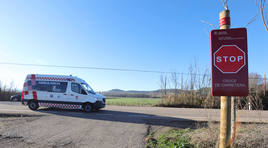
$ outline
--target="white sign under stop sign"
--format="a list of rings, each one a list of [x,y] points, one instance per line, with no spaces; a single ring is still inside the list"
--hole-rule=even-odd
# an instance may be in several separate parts
[[[245,52],[235,45],[222,45],[214,54],[214,66],[223,73],[236,73],[238,72],[246,65]]]

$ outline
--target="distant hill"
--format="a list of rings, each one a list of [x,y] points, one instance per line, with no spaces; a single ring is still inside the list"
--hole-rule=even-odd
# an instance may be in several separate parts
[[[147,98],[159,98],[161,95],[161,89],[157,90],[147,91],[129,90],[113,89],[111,90],[102,92],[100,93],[104,95],[104,96],[111,97],[130,97]],[[174,89],[169,89],[168,88],[167,93],[171,93],[174,92]],[[180,92],[180,90],[177,91]]]
[[[123,92],[125,90],[117,89],[113,89],[108,92]]]

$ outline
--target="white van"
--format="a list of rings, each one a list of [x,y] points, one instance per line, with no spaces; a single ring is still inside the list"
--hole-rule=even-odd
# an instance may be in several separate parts
[[[27,106],[32,110],[37,110],[40,106],[47,107],[59,108],[70,109],[81,109],[86,112],[90,112],[93,110],[97,110],[105,107],[105,96],[95,93],[93,89],[83,80],[77,77],[72,76],[56,75],[29,74],[26,78],[24,84],[21,99],[22,97],[22,104]]]

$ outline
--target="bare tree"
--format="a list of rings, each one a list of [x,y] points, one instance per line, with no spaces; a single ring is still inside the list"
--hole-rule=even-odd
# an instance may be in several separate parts
[[[244,101],[245,107],[249,106],[249,102],[252,109],[262,110],[263,108],[262,99],[263,91],[262,89],[263,79],[261,75],[256,73],[250,73],[249,76],[249,90],[250,95],[246,97]]]
[[[268,18],[267,18],[268,16],[266,8],[268,4],[266,1],[267,0],[256,0],[256,4],[261,16],[262,21],[264,25],[266,31],[268,32]]]
[[[165,98],[167,95],[167,82],[168,84],[167,80],[167,76],[165,75],[166,76],[161,75],[160,79],[161,91],[162,98]]]
[[[180,86],[181,84],[180,89],[182,90],[186,89],[184,87],[184,81],[183,74],[181,75],[181,79]]]
[[[198,75],[199,73],[196,60],[195,58],[193,65],[192,63],[189,68],[190,82],[190,90],[192,91],[197,88],[198,88],[199,83],[197,83],[197,77],[200,75]]]
[[[174,88],[174,92],[175,98],[177,97],[178,93],[178,86],[177,73],[175,72],[171,74],[171,77]]]
[[[194,88],[194,81],[193,78],[194,80],[193,73],[193,68],[191,64],[189,68],[190,82],[190,90],[192,91]]]
[[[249,76],[249,87],[250,91],[261,91],[261,89],[259,89],[260,85],[263,84],[263,80],[261,75],[256,73],[250,73]]]
[[[225,9],[228,10],[228,1],[230,0],[221,0]]]

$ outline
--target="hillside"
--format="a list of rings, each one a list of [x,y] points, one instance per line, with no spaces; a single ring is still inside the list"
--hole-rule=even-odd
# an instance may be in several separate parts
[[[102,92],[100,93],[104,95],[104,96],[111,97],[130,97],[147,98],[159,98],[161,95],[161,89],[157,90],[147,91],[129,90],[113,89],[111,90]],[[167,93],[171,93],[175,91],[173,89],[169,89],[168,88]],[[177,91],[180,92],[180,90]]]

